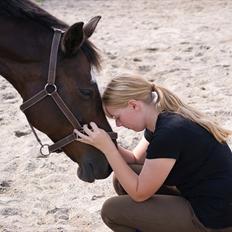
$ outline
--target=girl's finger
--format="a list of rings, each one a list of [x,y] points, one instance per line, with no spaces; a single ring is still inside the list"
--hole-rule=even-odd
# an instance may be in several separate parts
[[[74,129],[73,132],[76,136],[77,139],[78,136],[78,130],[76,129]]]
[[[76,135],[77,139],[75,140],[88,141],[89,140],[89,136],[84,134],[79,131],[75,129],[74,132]]]
[[[85,124],[83,127],[83,129],[87,135],[91,135],[93,133],[91,129],[88,128],[88,125]]]
[[[94,132],[96,129],[100,129],[99,128],[96,124],[95,122],[90,122],[90,125],[92,128]]]

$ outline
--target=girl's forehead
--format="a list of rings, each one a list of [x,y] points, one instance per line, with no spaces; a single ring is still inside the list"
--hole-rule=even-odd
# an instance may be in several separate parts
[[[111,118],[112,118],[121,112],[121,108],[117,108],[109,106],[105,106],[103,107],[106,115],[107,116]]]

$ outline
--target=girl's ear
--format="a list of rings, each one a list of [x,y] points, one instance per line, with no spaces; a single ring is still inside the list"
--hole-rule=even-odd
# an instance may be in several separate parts
[[[128,106],[132,109],[136,110],[140,108],[139,103],[137,100],[132,99],[128,101]]]

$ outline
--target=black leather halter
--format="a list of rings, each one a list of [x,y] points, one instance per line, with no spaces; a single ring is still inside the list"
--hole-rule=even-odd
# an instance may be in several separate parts
[[[49,65],[48,74],[48,80],[43,90],[42,90],[29,99],[24,102],[19,108],[24,112],[28,109],[48,96],[52,98],[56,104],[68,120],[72,125],[74,129],[78,129],[79,131],[83,131],[83,127],[75,116],[67,106],[57,91],[58,89],[55,83],[56,77],[56,73],[57,55],[59,47],[61,35],[64,32],[59,29],[54,28],[54,34],[51,49]],[[39,138],[33,126],[29,123],[30,126],[37,140],[41,144],[40,153],[45,156],[46,156],[53,152],[57,152],[59,150],[63,147],[71,143],[77,139],[75,133],[72,133],[63,138],[51,145],[43,144]],[[117,139],[117,133],[113,132],[108,132],[108,133],[112,139]],[[47,152],[46,150],[47,147]]]

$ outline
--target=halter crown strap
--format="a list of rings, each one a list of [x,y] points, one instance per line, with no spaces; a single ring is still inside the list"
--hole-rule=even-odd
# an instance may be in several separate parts
[[[51,47],[50,59],[49,62],[48,79],[48,86],[49,84],[53,85],[55,84],[56,74],[57,55],[58,53],[59,45],[62,32],[61,30],[54,28],[54,34]]]

